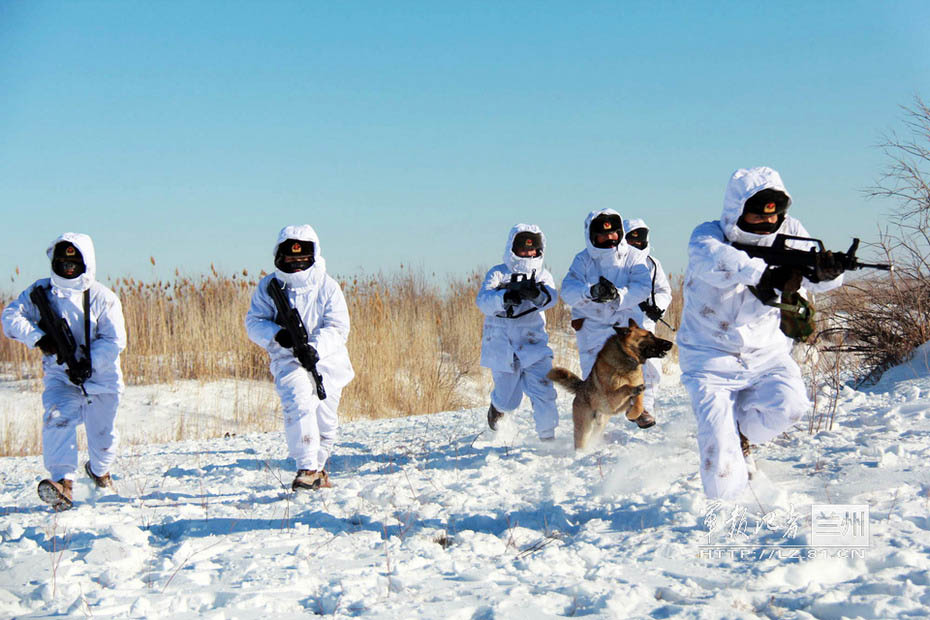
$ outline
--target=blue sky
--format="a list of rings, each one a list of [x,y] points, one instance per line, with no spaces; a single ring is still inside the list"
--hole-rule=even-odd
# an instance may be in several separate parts
[[[901,107],[928,93],[930,74],[930,2],[346,2],[0,2],[0,204],[4,221],[0,268],[6,290],[17,290],[49,271],[43,249],[60,231],[88,232],[96,241],[100,279],[207,273],[212,262],[222,271],[270,269],[272,244],[281,225],[310,223],[317,229],[330,272],[340,275],[389,272],[407,264],[444,277],[499,263],[510,226],[518,222],[538,223],[549,237],[548,265],[559,280],[583,244],[583,219],[591,209],[613,207],[627,217],[643,217],[653,229],[654,252],[671,272],[684,272],[689,233],[700,222],[719,217],[727,178],[735,168],[767,164],[779,170],[795,200],[792,212],[831,247],[845,249],[852,235],[871,241],[891,205],[866,199],[861,191],[877,179],[886,161],[875,145],[886,132],[903,128]]]

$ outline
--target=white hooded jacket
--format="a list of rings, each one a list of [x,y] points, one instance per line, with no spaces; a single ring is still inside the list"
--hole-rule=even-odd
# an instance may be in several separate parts
[[[549,271],[542,266],[545,249],[545,237],[540,228],[534,225],[517,224],[510,232],[504,254],[504,262],[489,270],[477,295],[476,303],[486,317],[484,322],[481,365],[496,371],[513,371],[515,355],[524,369],[550,354],[543,311],[557,304],[558,297],[553,277]],[[511,280],[511,274],[534,275],[543,292],[538,300],[524,300],[514,307],[510,318],[503,300],[506,289],[502,286]],[[513,240],[521,232],[538,233],[542,239],[542,252],[535,258],[520,258],[512,252]]]
[[[590,240],[590,224],[600,214],[620,215],[614,209],[603,209],[590,212],[584,223],[584,233],[586,248],[577,254],[562,282],[561,295],[564,302],[572,307],[572,319],[584,319],[583,325],[576,333],[583,375],[586,376],[604,342],[613,334],[613,325],[626,326],[631,318],[642,326],[646,317],[638,305],[651,295],[651,274],[646,262],[646,254],[630,246],[624,239],[625,231],[620,231],[620,244],[615,248],[596,248]],[[612,282],[618,290],[618,299],[602,303],[594,302],[590,295],[590,288],[598,282],[601,276]]]
[[[672,302],[672,291],[669,281],[660,261],[651,255],[652,244],[650,240],[645,249],[631,248],[646,255],[646,261],[650,271],[650,294],[648,299],[664,312]],[[636,230],[642,228],[648,231],[649,227],[644,220],[637,218],[622,221],[625,232]],[[640,326],[650,331],[654,332],[657,323],[644,314],[643,321]]]
[[[246,330],[250,339],[269,352],[271,373],[278,378],[301,367],[292,350],[279,346],[274,337],[282,327],[274,321],[278,310],[266,288],[273,277],[284,284],[289,304],[298,311],[308,332],[308,343],[315,348],[320,358],[317,367],[322,377],[325,390],[340,390],[352,380],[354,373],[346,346],[350,325],[349,314],[343,293],[338,283],[327,274],[317,234],[310,225],[284,227],[279,233],[271,256],[276,256],[279,244],[290,238],[313,243],[314,261],[310,268],[296,273],[285,273],[278,270],[262,279],[253,295],[245,321]]]
[[[96,266],[94,244],[87,234],[68,232],[56,238],[46,250],[50,261],[56,245],[64,240],[72,243],[82,253],[86,271],[75,279],[65,279],[52,272],[50,278],[40,279],[31,285],[2,311],[3,330],[7,336],[34,348],[44,334],[38,327],[40,318],[39,311],[30,298],[31,291],[37,286],[46,287],[53,311],[64,317],[69,326],[79,351],[85,343],[83,299],[84,290],[89,290],[90,328],[90,349],[93,375],[85,382],[84,387],[88,394],[121,393],[124,388],[119,356],[126,346],[126,331],[120,301],[110,289],[95,280]],[[56,356],[43,356],[44,383],[46,387],[64,384],[77,388],[67,377],[65,365],[58,365]]]
[[[764,235],[748,233],[737,227],[737,221],[742,213],[746,200],[761,190],[769,188],[779,190],[788,195],[780,175],[768,166],[734,171],[726,190],[721,220],[702,223],[693,231],[689,244],[689,263],[684,286],[684,303],[682,323],[677,335],[682,369],[699,369],[705,362],[704,357],[722,353],[746,357],[761,356],[789,350],[792,342],[780,330],[780,310],[764,305],[747,287],[757,284],[766,268],[766,263],[731,246],[732,242],[770,246],[778,233],[806,237],[810,236],[799,220],[787,215],[777,231]],[[815,292],[826,291],[841,286],[843,279],[842,275],[833,280],[814,284],[803,278],[802,287]],[[788,246],[804,250],[810,249],[813,243],[788,240]]]

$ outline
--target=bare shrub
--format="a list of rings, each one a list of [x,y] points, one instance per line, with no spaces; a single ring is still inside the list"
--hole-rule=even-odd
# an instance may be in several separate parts
[[[919,97],[911,108],[904,107],[907,135],[889,134],[880,145],[890,162],[876,185],[866,191],[871,197],[891,199],[894,205],[888,225],[880,231],[880,241],[871,247],[894,265],[894,271],[883,276],[847,277],[847,285],[829,295],[829,312],[826,316],[825,336],[840,339],[833,347],[854,353],[861,362],[860,380],[876,380],[883,371],[908,359],[914,349],[930,339],[930,183],[930,109]]]

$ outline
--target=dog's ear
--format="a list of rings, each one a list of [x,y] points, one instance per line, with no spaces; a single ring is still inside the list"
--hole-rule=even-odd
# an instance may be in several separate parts
[[[622,338],[626,336],[626,331],[627,333],[628,328],[617,326],[619,325],[613,325],[613,328],[616,334]]]
[[[639,327],[636,322],[633,318],[630,318],[628,323],[628,327],[630,328],[634,328],[634,327],[638,328]]]

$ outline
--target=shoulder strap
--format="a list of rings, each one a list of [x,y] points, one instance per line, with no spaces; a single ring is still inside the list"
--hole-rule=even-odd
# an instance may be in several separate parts
[[[651,295],[651,305],[656,306],[655,288],[655,284],[658,270],[655,260],[650,256],[646,256],[652,264],[652,268]]]
[[[85,350],[88,362],[91,363],[91,352],[90,329],[90,297],[89,288],[84,290],[83,295],[84,326],[85,342]]]

